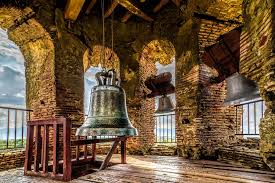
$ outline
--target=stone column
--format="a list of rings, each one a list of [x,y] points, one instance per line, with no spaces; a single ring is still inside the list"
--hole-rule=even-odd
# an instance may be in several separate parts
[[[56,90],[56,116],[63,116],[71,119],[73,124],[82,124],[84,119],[84,101],[83,103],[84,95],[84,79],[83,56],[86,48],[80,40],[72,34],[67,31],[63,17],[63,13],[61,10],[57,9],[55,13],[55,22],[57,29],[56,37],[54,38],[55,54],[55,68]]]
[[[253,0],[252,1],[246,0],[243,2],[244,26],[242,30],[241,41],[241,50],[240,71],[248,78],[257,82],[260,89],[261,95],[265,102],[267,108],[264,117],[261,121],[260,126],[260,151],[263,158],[266,163],[271,169],[275,170],[275,99],[275,60],[274,55],[275,51],[275,28],[274,30],[275,20],[274,8],[275,1],[265,0],[261,1]]]
[[[193,19],[189,19],[180,29],[176,42],[176,76],[176,99],[177,103],[176,116],[176,125],[177,143],[178,151],[179,155],[190,158],[198,159],[200,156],[200,145],[198,133],[199,124],[201,120],[198,115],[198,110],[199,102],[197,97],[199,86],[199,58],[198,29],[199,25],[197,21]]]
[[[271,169],[275,171],[275,57],[272,57],[265,63],[263,67],[263,71],[265,71],[265,74],[262,79],[263,81],[260,83],[266,83],[262,85],[260,87],[261,92],[267,108],[265,112],[264,117],[261,121],[260,126],[260,151],[263,158],[265,162]]]

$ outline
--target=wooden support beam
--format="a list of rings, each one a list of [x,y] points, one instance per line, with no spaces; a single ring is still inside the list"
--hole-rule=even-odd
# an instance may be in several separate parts
[[[35,128],[35,148],[34,163],[34,168],[35,172],[38,172],[39,170],[39,166],[41,159],[41,135],[40,137],[41,133],[41,126],[38,126],[38,124]]]
[[[59,170],[58,166],[59,164],[58,165],[59,159],[59,155],[58,151],[59,147],[59,129],[58,124],[54,124],[53,127],[53,174],[54,176],[58,174],[59,173],[58,169]]]
[[[158,5],[154,8],[153,12],[156,13],[157,12],[169,2],[169,0],[161,0]]]
[[[43,149],[42,159],[43,161],[42,160],[43,173],[48,173],[48,169],[49,153],[49,127],[48,125],[44,125],[44,131],[42,147]]]
[[[130,17],[132,17],[133,14],[129,11],[128,10],[122,18],[121,17],[121,22],[125,23],[126,22],[128,21]]]
[[[126,141],[121,141],[121,162],[122,164],[126,164],[126,143],[127,139],[124,140]]]
[[[99,143],[110,142],[118,140],[118,141],[122,141],[126,139],[126,137],[114,137],[116,138],[100,139],[85,139],[75,140],[71,142],[71,145],[74,146],[80,145],[93,144]]]
[[[173,3],[178,7],[180,7],[180,4],[181,0],[172,0]]]
[[[27,133],[26,152],[25,159],[24,172],[25,176],[28,170],[29,171],[31,170],[31,166],[33,158],[33,142],[34,128],[33,126],[29,126],[28,124]]]
[[[85,14],[88,14],[86,15],[90,14],[91,11],[95,4],[96,4],[97,0],[91,0],[91,1],[87,8],[85,12]]]
[[[71,121],[68,119],[63,119],[63,180],[66,181],[70,181],[72,177],[72,171],[71,154]]]
[[[146,20],[151,22],[152,20],[153,22],[153,19],[145,14],[145,13],[138,8],[128,0],[117,0],[119,4],[128,10],[132,13]]]
[[[110,16],[113,12],[114,10],[118,5],[118,0],[114,0],[110,7],[109,8],[106,12],[104,16],[104,18],[106,18]]]
[[[110,160],[112,156],[116,149],[116,148],[119,143],[119,141],[114,141],[110,150],[104,160],[102,164],[101,165],[100,169],[98,170],[103,170],[107,168],[105,167],[107,167]]]
[[[193,16],[196,18],[200,19],[207,20],[215,22],[222,24],[228,25],[229,24],[233,24],[242,25],[242,23],[234,20],[225,20],[219,19],[216,17],[211,15],[205,14],[203,14],[195,12]]]
[[[85,0],[68,0],[66,5],[64,15],[65,19],[68,19],[74,21],[76,20],[84,4]]]
[[[92,161],[94,162],[96,159],[96,144],[92,144]]]

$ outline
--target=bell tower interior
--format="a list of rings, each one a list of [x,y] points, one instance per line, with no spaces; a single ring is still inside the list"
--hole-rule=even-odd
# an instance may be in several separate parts
[[[4,180],[11,182],[38,182],[42,179],[48,182],[50,178],[63,181],[98,182],[154,182],[275,182],[275,12],[275,0],[59,0],[23,0],[17,1],[1,0],[0,5],[0,156],[0,183]],[[19,99],[21,106],[14,105]],[[20,169],[8,170],[25,166]]]

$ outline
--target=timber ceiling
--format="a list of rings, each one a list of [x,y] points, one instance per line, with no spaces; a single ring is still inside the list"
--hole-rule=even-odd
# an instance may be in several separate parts
[[[126,22],[133,17],[138,17],[146,21],[150,22],[154,21],[155,14],[165,8],[168,4],[172,4],[177,7],[183,12],[187,7],[189,2],[191,4],[196,4],[194,16],[201,20],[201,28],[199,34],[199,42],[201,55],[204,51],[204,48],[212,45],[216,43],[218,38],[222,35],[229,31],[234,29],[242,24],[242,0],[209,0],[201,1],[207,5],[207,9],[199,7],[199,0],[129,0],[105,0],[104,11],[104,18],[110,18],[114,12],[116,19],[120,19],[121,22]],[[82,14],[90,15],[91,13],[101,15],[101,0],[67,0],[65,10],[65,18],[74,21]]]
[[[180,8],[181,3],[186,0],[109,0],[104,2],[104,17],[107,18],[111,16],[114,11],[116,14],[115,18],[119,18],[122,22],[127,22],[131,17],[136,16],[141,18],[149,22],[155,21],[150,15],[156,13],[166,6],[167,4],[171,3]],[[65,11],[65,18],[70,20],[75,21],[81,12],[85,12],[88,16],[90,13],[101,13],[101,0],[67,0]]]

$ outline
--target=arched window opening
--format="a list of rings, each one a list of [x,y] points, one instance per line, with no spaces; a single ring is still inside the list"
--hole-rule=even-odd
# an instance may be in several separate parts
[[[96,83],[95,74],[103,69],[102,68],[101,66],[100,66],[96,67],[91,67],[85,72],[84,77],[84,83],[85,81],[84,88],[85,88],[84,95],[84,111],[86,116],[88,115],[89,107],[90,107],[90,103],[91,89],[98,84]]]
[[[148,97],[144,100],[141,101],[141,111],[140,109],[141,117],[141,121],[145,122],[147,127],[139,129],[139,132],[142,137],[143,133],[147,137],[144,141],[151,144],[158,143],[174,143],[176,139],[175,132],[175,114],[173,113],[158,115],[155,112],[157,108],[158,104],[159,97],[152,93],[148,87],[146,87],[145,82],[148,79],[161,73],[171,70],[173,77],[173,81],[175,85],[175,49],[172,43],[165,39],[151,40],[144,48],[141,55],[139,72],[140,78],[140,87],[141,93],[146,93]],[[174,105],[175,103],[175,95],[171,95],[173,101],[174,98]]]
[[[0,149],[24,147],[25,143],[26,135],[26,120],[29,116],[30,111],[25,109],[26,107],[26,83],[24,62],[24,58],[19,48],[15,43],[8,39],[7,31],[0,29]]]
[[[155,142],[158,143],[175,143],[176,141],[176,129],[175,111],[170,112],[161,114],[155,114],[155,138],[156,136]],[[175,87],[175,58],[172,58],[172,63],[165,65],[163,65],[158,62],[156,63],[157,73],[158,74],[160,74],[166,72],[170,72],[172,75],[172,83]],[[173,94],[166,95],[170,98],[173,105],[176,106],[176,102],[175,93],[173,93]],[[157,96],[155,102],[155,110],[157,110],[159,106],[159,102],[160,96]]]

